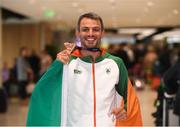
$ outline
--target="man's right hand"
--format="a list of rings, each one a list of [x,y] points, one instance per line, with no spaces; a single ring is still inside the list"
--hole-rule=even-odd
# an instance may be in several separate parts
[[[116,118],[116,120],[123,120],[127,119],[127,114],[125,110],[120,108],[115,108],[112,110],[112,114],[114,114]]]
[[[75,47],[75,43],[73,43],[65,42],[64,45],[66,49],[62,51],[57,54],[57,59],[59,60],[64,64],[68,64],[70,60],[70,57],[71,53]]]

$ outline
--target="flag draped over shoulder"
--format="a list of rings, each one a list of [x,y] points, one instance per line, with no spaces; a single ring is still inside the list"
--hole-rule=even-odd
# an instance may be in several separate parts
[[[123,120],[117,120],[116,122],[116,126],[142,126],[142,120],[140,106],[139,101],[135,92],[129,79],[128,82],[128,87],[127,102],[127,119]],[[123,103],[122,101],[122,105],[123,107]]]
[[[47,71],[43,76],[38,82],[32,94],[31,98],[27,120],[27,126],[60,126],[61,124],[61,102],[62,86],[61,84],[62,82],[63,64],[57,60],[56,60]]]

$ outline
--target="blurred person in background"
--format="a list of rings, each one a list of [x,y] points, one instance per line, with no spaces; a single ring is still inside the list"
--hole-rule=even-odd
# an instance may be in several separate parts
[[[2,66],[2,70],[0,70],[1,71],[0,74],[2,75],[0,75],[2,78],[2,85],[0,85],[0,113],[5,113],[7,111],[8,107],[8,102],[7,104],[8,100],[9,86],[9,70],[8,66],[6,62],[4,62]]]
[[[116,44],[110,44],[108,47],[108,52],[113,55],[116,56],[117,56],[116,51],[117,53],[118,45]]]
[[[179,49],[178,46],[174,46],[171,50],[168,49],[168,45],[164,45],[162,46],[161,46],[159,51],[163,51],[164,52],[159,52],[158,58],[155,64],[155,69],[154,67],[155,74],[160,76],[161,77],[161,81],[160,85],[157,90],[157,98],[155,101],[154,105],[156,108],[156,110],[153,114],[152,112],[152,116],[156,118],[155,121],[156,126],[162,126],[163,124],[163,118],[162,120],[163,112],[163,104],[164,94],[165,90],[168,94],[176,94],[178,90],[179,86],[177,83],[178,83],[179,71],[179,63],[180,57],[178,54]]]
[[[147,47],[147,51],[144,57],[143,66],[144,66],[145,76],[146,83],[151,86],[152,89],[156,89],[154,88],[157,87],[155,83],[154,85],[154,80],[153,69],[155,62],[156,61],[158,57],[157,55],[156,48],[155,49],[154,45],[148,45]],[[157,84],[159,85],[159,81]]]
[[[115,56],[117,56],[123,60],[125,65],[128,70],[129,66],[129,62],[130,64],[129,60],[128,55],[125,49],[126,44],[125,43],[121,43],[120,45],[119,43],[118,49],[116,53],[117,55]]]
[[[130,125],[135,126],[141,126],[142,122],[139,101],[128,77],[128,73],[122,60],[122,59],[111,55],[104,50],[100,48],[101,38],[104,32],[104,26],[101,17],[94,13],[87,13],[80,16],[78,21],[77,34],[76,36],[80,38],[81,44],[82,47],[78,47],[74,48],[76,44],[69,43],[65,43],[66,49],[57,54],[57,58],[40,80],[36,86],[32,95],[29,110],[27,122],[28,126],[42,125],[71,126],[80,126],[84,127],[89,126],[97,126],[102,127],[106,126],[110,127],[117,126],[126,126]],[[117,97],[121,98],[121,103],[119,102]]]
[[[168,49],[168,44],[162,44],[158,47],[157,54],[157,58],[154,65],[154,74],[158,75],[162,77],[167,70],[171,65],[171,58],[174,58],[172,57],[171,56],[171,52],[173,51]]]
[[[134,47],[130,49],[133,49],[133,55],[134,53],[133,57],[134,55],[134,60],[132,60],[131,68],[127,71],[131,74],[131,77],[133,81],[137,79],[142,80],[144,83],[145,78],[145,74],[144,61],[144,57],[146,53],[145,44],[138,42],[133,45]]]
[[[174,65],[168,69],[163,76],[163,79],[165,87],[165,92],[166,92],[171,95],[172,94],[176,94],[175,103],[174,109],[174,113],[178,115],[179,117],[180,118],[180,50],[178,54],[178,58]],[[180,119],[179,120],[179,126],[180,124]]]
[[[28,49],[25,47],[21,47],[20,49],[19,56],[18,56],[16,61],[17,77],[19,89],[19,93],[20,97],[23,101],[23,104],[26,103],[27,95],[26,87],[29,81],[28,82],[28,78],[29,74],[32,74],[32,70],[27,60],[28,53]]]
[[[9,70],[7,62],[4,62],[2,68],[2,80],[3,86],[8,94],[9,94],[10,80],[9,82],[10,76],[10,70]]]
[[[31,78],[32,82],[36,82],[39,78],[40,64],[40,59],[38,55],[36,54],[35,50],[29,50],[28,57],[27,58],[29,63],[32,70],[33,71],[32,76]]]
[[[134,53],[135,60],[134,58],[136,64],[139,60],[140,62],[144,57],[146,52],[145,44],[141,42],[138,42],[134,44],[134,49],[133,47]],[[142,59],[140,60],[138,59]]]
[[[127,43],[126,45],[125,43],[124,50],[125,51],[126,51],[128,58],[128,62],[127,66],[128,72],[133,66],[135,61],[135,57],[133,48],[132,44]]]
[[[53,61],[51,56],[50,56],[46,50],[45,50],[41,52],[40,57],[40,69],[39,73],[40,77],[39,75],[40,78],[47,70],[48,69],[52,62]]]

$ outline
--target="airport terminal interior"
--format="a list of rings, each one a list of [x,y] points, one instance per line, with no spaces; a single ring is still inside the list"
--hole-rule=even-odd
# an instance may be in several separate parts
[[[80,40],[77,36],[76,30],[78,17],[83,14],[89,12],[93,12],[101,16],[103,20],[105,29],[100,46],[112,55],[119,57],[123,60],[128,72],[129,78],[140,102],[143,126],[180,126],[180,112],[177,106],[180,101],[176,101],[180,98],[180,73],[178,68],[180,68],[180,1],[178,0],[0,0],[0,87],[0,126],[25,126],[29,107],[30,98],[36,84],[55,60],[58,53],[64,49],[64,43],[69,42],[81,46]],[[19,71],[24,67],[26,68],[27,78],[26,82],[18,80]],[[18,65],[18,60],[22,55],[26,61],[26,65]],[[23,56],[23,51],[25,55]]]

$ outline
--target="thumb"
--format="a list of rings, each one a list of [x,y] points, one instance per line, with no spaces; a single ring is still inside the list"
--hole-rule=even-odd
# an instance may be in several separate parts
[[[74,49],[75,45],[75,43],[73,43],[65,42],[64,45],[67,50],[72,51]]]

